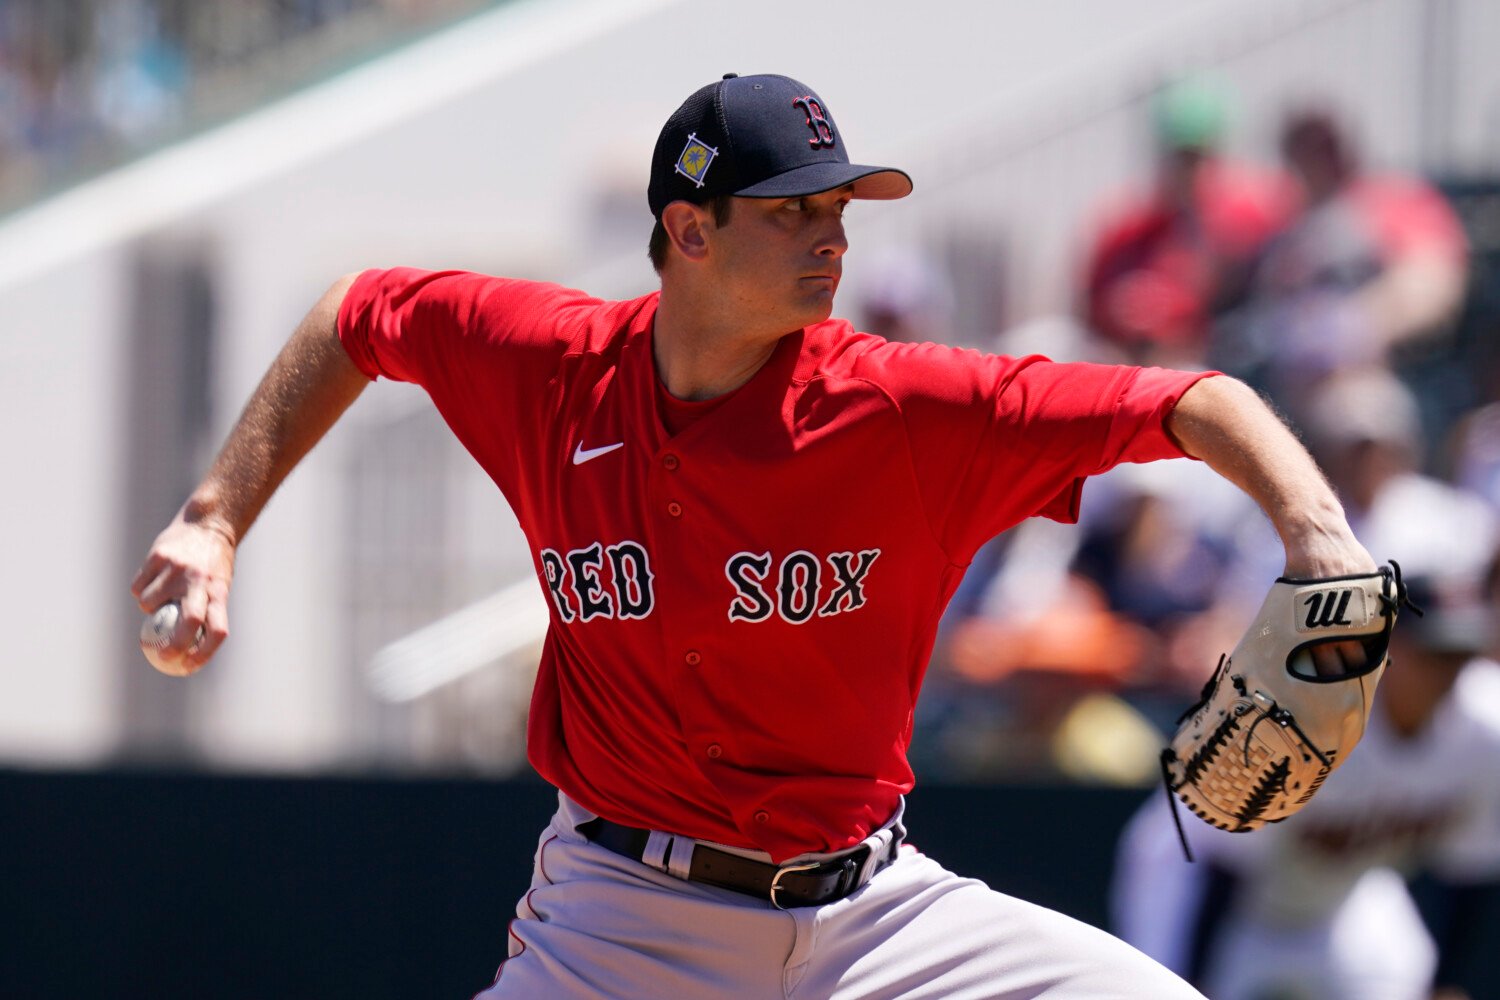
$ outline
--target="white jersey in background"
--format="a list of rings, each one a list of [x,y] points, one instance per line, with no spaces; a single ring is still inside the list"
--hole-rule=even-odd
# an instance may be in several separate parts
[[[1181,974],[1198,976],[1197,985],[1214,1000],[1262,1000],[1269,997],[1315,1000],[1426,1000],[1438,956],[1403,879],[1423,869],[1447,881],[1462,883],[1500,878],[1500,664],[1477,659],[1468,665],[1425,729],[1410,739],[1398,737],[1381,711],[1374,713],[1358,752],[1334,774],[1303,811],[1280,824],[1249,834],[1224,833],[1183,812],[1183,826],[1198,862],[1186,862],[1164,795],[1154,795],[1127,825],[1118,854],[1112,904],[1118,934]]]

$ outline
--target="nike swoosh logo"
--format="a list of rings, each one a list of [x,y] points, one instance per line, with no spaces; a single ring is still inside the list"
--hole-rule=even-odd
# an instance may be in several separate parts
[[[614,451],[623,447],[625,443],[621,442],[592,449],[584,449],[580,441],[573,456],[573,465],[580,465],[593,459]]]

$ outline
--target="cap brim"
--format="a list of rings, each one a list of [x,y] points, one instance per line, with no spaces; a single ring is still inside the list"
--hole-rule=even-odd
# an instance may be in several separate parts
[[[820,162],[799,167],[734,192],[736,196],[763,198],[787,198],[820,193],[853,184],[856,199],[891,200],[902,198],[911,193],[913,186],[911,179],[905,172],[892,168],[834,162]]]

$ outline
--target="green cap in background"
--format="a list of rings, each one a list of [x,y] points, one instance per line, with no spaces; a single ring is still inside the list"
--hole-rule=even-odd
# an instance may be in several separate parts
[[[1181,149],[1210,148],[1216,145],[1226,129],[1228,110],[1227,95],[1221,86],[1202,78],[1189,78],[1169,83],[1153,98],[1153,110],[1158,139],[1164,147]]]

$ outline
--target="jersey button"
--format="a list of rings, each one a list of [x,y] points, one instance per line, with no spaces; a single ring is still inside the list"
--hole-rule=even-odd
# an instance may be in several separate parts
[[[688,650],[684,657],[685,662],[690,666],[698,666],[702,660],[701,654],[696,650]]]
[[[681,504],[675,501],[670,501],[667,506],[667,511],[669,515],[675,518],[682,516],[683,510]]]
[[[765,823],[769,821],[770,817],[770,813],[764,810],[755,811],[753,818],[758,823]]]
[[[674,454],[668,454],[663,457],[663,467],[669,471],[674,471],[680,466],[680,459]]]
[[[708,745],[706,749],[707,756],[712,759],[719,759],[722,755],[722,748],[718,743]]]

